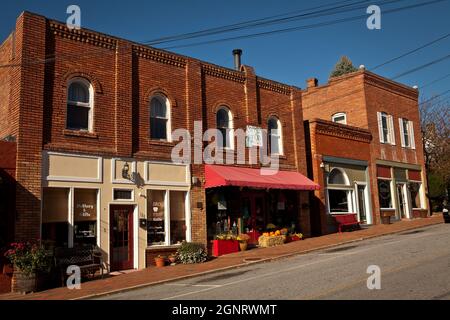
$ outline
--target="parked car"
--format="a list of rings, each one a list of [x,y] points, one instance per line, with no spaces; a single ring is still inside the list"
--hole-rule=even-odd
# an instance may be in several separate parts
[[[450,223],[450,218],[449,207],[450,207],[448,203],[444,203],[443,208],[443,215],[445,223]]]

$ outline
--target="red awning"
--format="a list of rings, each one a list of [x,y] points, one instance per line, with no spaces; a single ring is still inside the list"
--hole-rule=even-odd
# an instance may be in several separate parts
[[[273,171],[275,174],[268,175],[262,174],[260,169],[243,168],[237,167],[213,165],[205,165],[205,177],[206,179],[205,188],[210,188],[228,186],[251,187],[255,188],[276,189],[307,190],[316,190],[320,189],[320,186],[298,172],[284,171]],[[264,169],[266,173],[269,169]]]

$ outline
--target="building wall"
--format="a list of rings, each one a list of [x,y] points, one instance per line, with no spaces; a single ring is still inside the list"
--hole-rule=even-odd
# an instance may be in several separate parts
[[[10,68],[0,68],[0,139],[5,137],[11,134],[10,117],[10,103],[11,81],[11,77]],[[10,64],[13,58],[14,34],[13,32],[0,46],[0,64],[3,65]]]
[[[232,110],[235,128],[245,129],[247,124],[267,128],[267,117],[272,114],[279,116],[283,126],[284,148],[285,155],[281,160],[282,169],[306,172],[302,126],[301,93],[299,89],[265,79],[258,78],[251,67],[245,66],[239,71],[228,69],[164,51],[138,45],[131,42],[84,29],[69,31],[64,24],[25,11],[17,20],[16,28],[15,63],[39,60],[49,55],[56,55],[54,62],[28,64],[24,63],[22,67],[11,69],[11,114],[13,121],[10,131],[18,135],[17,166],[17,177],[23,188],[17,191],[17,238],[22,239],[39,238],[40,232],[41,169],[44,164],[42,160],[42,151],[90,155],[108,158],[117,157],[133,158],[138,161],[155,160],[168,161],[175,143],[149,140],[149,113],[150,97],[157,92],[166,95],[170,102],[172,130],[186,127],[194,137],[194,121],[201,121],[204,130],[215,126],[215,113],[218,106],[225,104]],[[94,92],[94,115],[93,132],[77,132],[66,130],[67,96],[67,82],[74,77],[82,77],[92,84]],[[192,241],[206,243],[206,202],[204,188],[204,168],[202,164],[191,164],[192,176],[198,178],[199,183],[192,186],[191,196],[192,218]]]

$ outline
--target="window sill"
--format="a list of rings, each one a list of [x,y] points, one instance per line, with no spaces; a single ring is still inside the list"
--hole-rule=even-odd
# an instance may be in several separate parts
[[[174,146],[177,145],[173,142],[171,142],[163,140],[151,140],[151,138],[148,142],[149,145],[167,146]]]
[[[171,249],[178,248],[182,245],[180,244],[176,244],[174,245],[158,245],[148,246],[146,247],[146,251],[148,251],[155,250],[155,251],[163,249]]]
[[[98,134],[92,132],[82,131],[72,130],[68,129],[64,129],[63,132],[63,134],[67,136],[80,137],[95,139],[98,139]]]

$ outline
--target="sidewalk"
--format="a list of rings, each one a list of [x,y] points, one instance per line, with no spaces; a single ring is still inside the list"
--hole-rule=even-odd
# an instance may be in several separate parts
[[[308,239],[270,248],[259,248],[223,256],[203,264],[169,266],[158,269],[154,267],[104,279],[82,283],[82,290],[70,290],[66,288],[58,288],[38,293],[27,295],[10,294],[0,295],[0,300],[61,300],[80,299],[138,288],[187,278],[225,270],[292,256],[347,243],[386,235],[437,224],[443,223],[443,215],[437,215],[430,218],[396,222],[390,225],[376,225],[367,229],[339,234],[332,234],[320,237]]]

